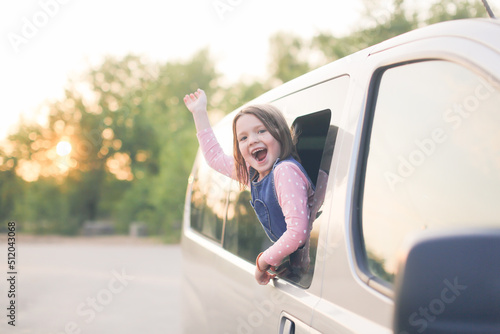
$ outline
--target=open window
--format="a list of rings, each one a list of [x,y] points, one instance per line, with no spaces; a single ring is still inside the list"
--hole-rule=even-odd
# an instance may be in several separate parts
[[[301,163],[316,188],[314,200],[314,205],[311,211],[311,229],[315,219],[321,214],[320,209],[323,203],[328,175],[336,139],[338,128],[330,125],[331,113],[330,109],[326,109],[321,111],[299,117],[293,122],[292,128],[295,135],[296,146]],[[313,230],[309,241],[303,246],[286,258],[276,270],[278,277],[285,280],[306,288],[310,286],[313,276],[318,237],[318,233]]]
[[[302,165],[307,172],[311,180],[316,185],[323,155],[323,150],[326,148],[325,145],[330,126],[330,122],[331,114],[330,110],[325,110],[297,118],[294,122],[292,126],[295,136],[296,146]],[[333,132],[330,136],[328,146],[332,148],[334,147],[337,131],[337,127],[332,127]]]
[[[292,126],[295,136],[297,150],[302,164],[316,188],[315,197],[317,204],[310,214],[315,218],[321,214],[319,210],[323,201],[329,171],[338,127],[330,125],[331,112],[328,108],[320,111],[296,118]],[[252,263],[260,252],[272,245],[261,226],[249,202],[251,197],[248,190],[241,191],[237,183],[233,182],[230,188],[226,219],[223,237],[223,247],[232,253]],[[310,286],[314,270],[318,233],[313,230],[309,242],[303,247],[285,259],[276,271],[278,277],[285,280],[306,288]]]
[[[311,212],[311,220],[312,228],[308,244],[299,251],[286,258],[277,269],[278,277],[306,289],[311,285],[315,266],[320,224],[314,223],[315,219],[321,215],[326,190],[341,114],[348,96],[349,82],[349,75],[342,75],[276,100],[271,103],[284,112],[290,122],[295,133],[295,141],[298,153],[302,164],[316,188],[315,196],[316,204]],[[272,245],[258,220],[249,202],[251,197],[248,189],[241,190],[236,181],[232,181],[228,188],[226,214],[223,224],[222,237],[222,248],[253,265],[258,254]],[[291,266],[298,261],[306,265]],[[305,109],[313,112],[304,114]]]

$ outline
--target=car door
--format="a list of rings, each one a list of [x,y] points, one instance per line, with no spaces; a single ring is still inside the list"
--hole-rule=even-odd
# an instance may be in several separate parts
[[[352,75],[358,86],[353,94],[352,103],[339,131],[344,140],[333,162],[337,167],[329,222],[330,228],[325,242],[322,298],[315,309],[312,327],[322,333],[392,333],[393,286],[397,271],[398,250],[406,238],[421,230],[473,226],[498,226],[499,208],[494,204],[499,198],[500,176],[497,157],[500,151],[497,131],[500,120],[498,109],[500,102],[500,42],[491,37],[499,34],[500,25],[484,21],[449,22],[382,43],[363,55],[366,59]],[[445,311],[445,304],[431,301],[417,310],[414,318],[408,320],[410,327],[416,331]]]

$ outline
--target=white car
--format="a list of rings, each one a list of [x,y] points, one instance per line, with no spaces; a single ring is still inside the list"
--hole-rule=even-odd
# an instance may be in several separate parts
[[[284,263],[278,268],[279,276],[266,286],[259,286],[254,279],[255,257],[270,244],[249,203],[250,192],[241,190],[235,182],[208,167],[200,153],[196,159],[187,191],[182,238],[183,266],[183,333],[233,334],[238,333],[364,333],[500,333],[500,23],[493,19],[467,19],[436,24],[393,38],[322,67],[268,92],[250,103],[270,103],[282,109],[290,125],[300,129],[297,147],[304,167],[317,186],[316,198],[321,204],[311,233],[310,266],[306,272],[297,272]],[[213,128],[226,154],[231,154],[233,112]]]

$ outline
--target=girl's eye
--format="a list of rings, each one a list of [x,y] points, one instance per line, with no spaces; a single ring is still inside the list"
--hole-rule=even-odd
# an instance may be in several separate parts
[[[243,137],[240,137],[239,141],[241,142],[245,140],[246,140],[247,137],[245,136],[241,136]]]
[[[266,129],[262,129],[257,132],[260,134],[265,133],[267,130]]]

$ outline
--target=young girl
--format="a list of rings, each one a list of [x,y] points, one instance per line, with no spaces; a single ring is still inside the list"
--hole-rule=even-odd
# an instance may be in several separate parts
[[[255,276],[258,284],[266,285],[275,276],[267,271],[272,267],[279,265],[285,257],[304,247],[309,241],[310,228],[309,219],[314,190],[313,184],[300,164],[286,121],[278,109],[270,105],[258,105],[245,107],[233,119],[233,150],[234,158],[224,154],[212,131],[207,114],[207,95],[199,88],[197,91],[184,97],[184,102],[193,115],[201,149],[208,164],[216,170],[236,180],[243,186],[249,186],[251,190],[251,203],[266,233],[274,244],[257,257]]]

